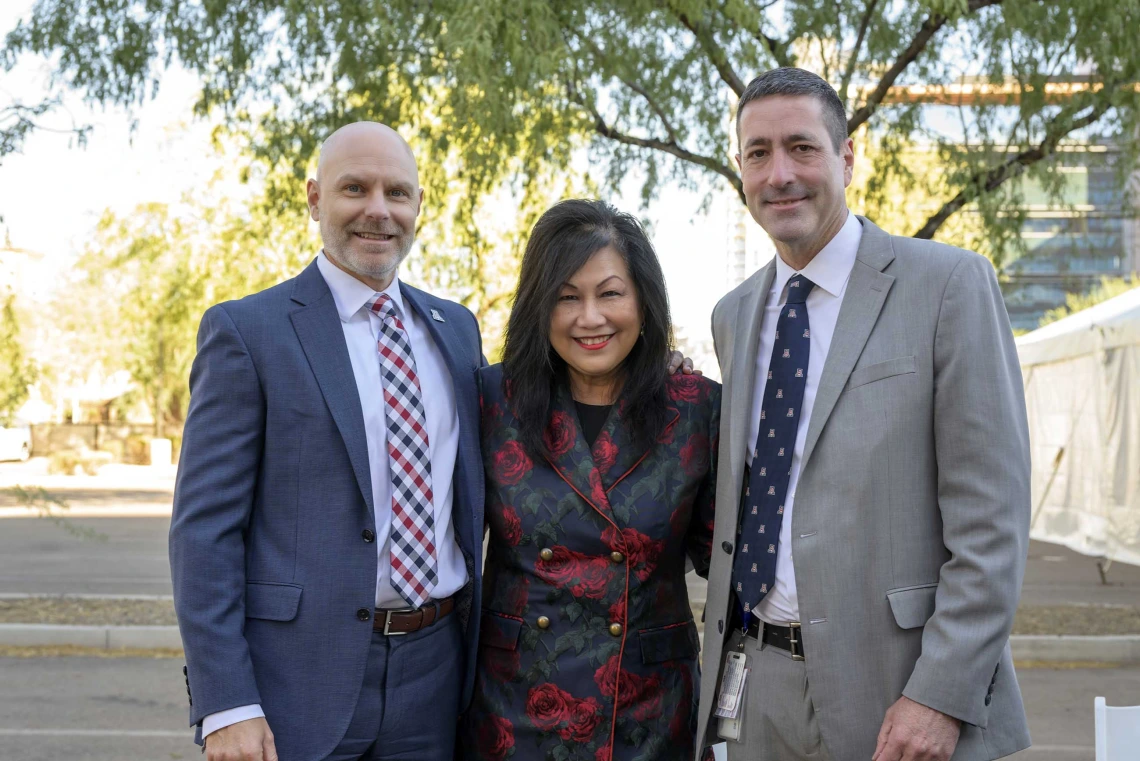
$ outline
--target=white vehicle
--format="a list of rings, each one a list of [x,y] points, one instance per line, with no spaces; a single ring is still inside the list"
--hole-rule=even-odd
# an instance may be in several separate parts
[[[32,442],[31,426],[23,421],[12,421],[10,426],[0,426],[0,461],[11,460],[26,461],[30,458]]]

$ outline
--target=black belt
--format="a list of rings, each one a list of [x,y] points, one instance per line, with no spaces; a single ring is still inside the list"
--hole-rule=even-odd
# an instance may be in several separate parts
[[[759,640],[766,644],[782,649],[790,653],[793,660],[804,661],[804,656],[801,634],[801,624],[795,621],[786,626],[770,624],[753,617],[747,631],[747,635]]]

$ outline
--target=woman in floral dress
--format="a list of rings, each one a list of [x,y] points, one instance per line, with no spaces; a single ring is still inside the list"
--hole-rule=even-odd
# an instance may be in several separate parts
[[[696,375],[666,375],[662,364],[671,343],[671,324],[663,275],[651,245],[636,220],[598,201],[565,201],[548,210],[536,224],[525,253],[501,365],[481,369],[482,442],[487,482],[486,520],[491,530],[485,571],[478,672],[473,703],[464,718],[459,753],[469,760],[681,761],[692,757],[699,645],[684,579],[686,552],[702,575],[709,567],[720,403],[720,385]]]

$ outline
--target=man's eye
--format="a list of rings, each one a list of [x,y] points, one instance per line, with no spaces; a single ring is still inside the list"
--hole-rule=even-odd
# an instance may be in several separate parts
[[[391,195],[402,196],[408,195],[403,190],[397,189],[395,189],[391,191]]]
[[[362,191],[362,187],[357,184],[351,184],[346,187],[346,191],[354,193]]]

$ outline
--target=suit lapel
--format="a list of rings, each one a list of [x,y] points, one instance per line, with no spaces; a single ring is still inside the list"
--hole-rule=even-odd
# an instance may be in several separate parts
[[[590,452],[592,463],[598,470],[606,496],[639,465],[649,453],[650,449],[637,446],[633,438],[631,429],[622,422],[624,400],[613,407]],[[667,440],[681,413],[670,406],[667,410],[666,424],[659,438]]]
[[[316,378],[331,415],[344,441],[357,482],[371,515],[375,515],[365,432],[359,396],[339,316],[331,293],[314,260],[297,278],[291,299],[302,306],[289,314],[296,334]]]
[[[452,380],[458,421],[467,420],[479,420],[478,399],[475,377],[475,373],[478,363],[467,358],[476,354],[474,347],[469,351],[463,351],[461,340],[451,323],[446,321],[444,305],[429,294],[407,285],[401,280],[400,287],[402,296],[416,313],[442,354]],[[464,426],[459,425],[459,448],[468,450],[468,457],[458,456],[456,464],[457,473],[466,468],[468,462],[480,463],[482,459],[478,449],[477,431],[464,431]],[[472,504],[471,529],[468,546],[474,546],[474,538],[482,535],[484,516],[477,507],[482,504],[478,499],[464,500]],[[461,526],[460,521],[456,520],[454,525]]]
[[[621,420],[620,401],[612,407],[604,425],[591,450],[582,432],[573,400],[566,384],[559,384],[553,400],[551,416],[546,437],[547,444],[555,456],[547,459],[557,474],[582,498],[605,519],[616,527],[615,516],[608,494],[637,467],[649,453],[649,449],[635,445],[631,433]],[[663,435],[668,435],[679,418],[679,412],[671,407]],[[572,444],[564,439],[567,430],[572,434]]]
[[[434,305],[426,302],[433,300],[431,296],[400,281],[401,295],[417,314],[423,324],[427,326],[428,330],[443,355],[450,372],[456,382],[460,381],[460,373],[474,372],[474,368],[471,363],[463,361],[465,357],[456,352],[459,339],[450,323],[439,319],[435,315],[443,316],[442,310]]]
[[[611,507],[591,451],[582,433],[571,395],[565,384],[559,383],[555,391],[545,439],[548,451],[547,460],[560,478],[606,520],[615,526]],[[612,436],[617,411],[612,408],[602,432],[598,438],[599,443],[607,433]]]
[[[865,218],[860,217],[863,227],[861,242],[843,300],[817,392],[807,433],[800,467],[805,469],[826,423],[873,329],[894,279],[881,271],[894,259],[890,236]]]
[[[747,450],[753,445],[749,439],[757,433],[750,427],[752,403],[760,338],[767,297],[775,277],[775,258],[753,276],[755,284],[741,297],[735,324],[740,333],[735,341],[729,407],[732,411],[729,428],[731,443],[732,465],[743,464]]]

